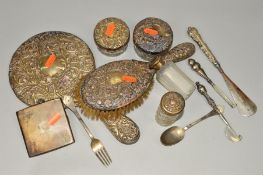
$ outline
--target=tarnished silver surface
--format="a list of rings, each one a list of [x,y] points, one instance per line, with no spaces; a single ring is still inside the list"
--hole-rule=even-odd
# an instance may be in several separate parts
[[[194,126],[202,121],[206,120],[206,119],[216,115],[218,115],[218,111],[214,109],[202,117],[198,119],[193,122],[192,122],[184,127],[174,126],[167,129],[161,134],[160,140],[162,144],[166,146],[170,146],[178,143],[184,139],[185,133],[188,129]]]
[[[126,49],[129,41],[130,35],[129,29],[126,23],[120,19],[112,17],[110,17],[102,20],[97,24],[94,30],[94,38],[95,42],[97,45],[99,50],[104,54],[110,56],[116,56],[124,52]],[[114,26],[110,32],[111,35],[107,34],[107,29],[109,25],[113,25]]]
[[[161,99],[160,106],[164,113],[166,113],[168,115],[175,115],[182,112],[185,106],[185,101],[183,97],[179,93],[170,91],[163,95]]]
[[[9,80],[12,88],[18,98],[26,104],[30,105],[68,95],[72,96],[74,88],[81,78],[95,68],[95,62],[91,51],[85,42],[76,36],[65,32],[52,31],[48,32],[43,32],[32,37],[23,43],[15,52],[11,61],[9,71]],[[43,63],[47,60],[51,53],[54,53],[57,57],[53,65],[49,68],[43,67]]]
[[[25,108],[17,112],[17,116],[26,146],[29,157],[37,156],[54,150],[65,146],[74,143],[73,135],[61,100],[59,98],[54,100],[48,101],[44,103]],[[53,119],[53,121],[50,120]]]
[[[149,61],[159,55],[164,54],[169,50],[172,44],[173,38],[173,33],[171,28],[168,23],[160,19],[156,18],[149,17],[144,19],[138,23],[135,27],[133,34],[133,38],[135,50],[140,57],[144,59]],[[145,27],[146,28],[147,28],[155,30],[159,33],[156,35],[150,35],[144,32]]]
[[[72,111],[79,121],[85,130],[89,137],[90,137],[91,141],[90,145],[92,150],[100,161],[101,161],[102,164],[106,166],[110,165],[112,161],[105,147],[102,142],[98,139],[94,137],[94,136],[87,125],[86,124],[83,120],[76,108],[75,106],[74,99],[70,96],[64,96],[63,98],[63,102],[66,108],[67,108]]]
[[[237,105],[238,112],[243,116],[251,116],[255,114],[257,110],[257,107],[255,103],[238,87],[225,73],[220,64],[208,46],[204,41],[201,36],[198,30],[194,27],[189,27],[188,30],[188,35],[195,41],[211,63],[217,68],[219,72],[222,76],[234,100]]]
[[[170,61],[177,62],[178,62],[186,59],[192,56],[195,52],[195,48],[194,44],[188,42],[184,42],[184,43],[179,44],[174,47],[170,50],[169,50],[167,54],[163,55],[162,58],[165,64],[166,63]]]
[[[199,75],[205,79],[214,89],[232,108],[236,107],[236,104],[233,102],[232,101],[217,85],[208,77],[206,73],[203,69],[200,64],[193,59],[189,59],[188,62],[192,69],[193,70]]]
[[[100,67],[86,76],[85,80],[81,87],[81,94],[83,102],[88,106],[94,109],[104,111],[116,110],[116,109],[124,107],[130,104],[135,101],[145,93],[149,90],[150,86],[153,82],[152,80],[155,72],[155,70],[149,68],[149,63],[135,60],[123,60],[121,61],[117,61],[111,62]],[[131,83],[123,81],[120,78],[125,75],[132,76],[136,78],[138,82]]]
[[[237,134],[237,133],[231,126],[225,117],[223,113],[222,107],[221,109],[220,106],[215,103],[215,102],[210,96],[207,92],[207,91],[204,85],[203,85],[198,82],[196,82],[196,84],[198,92],[206,98],[206,100],[211,107],[218,112],[218,114],[226,126],[225,133],[227,138],[232,141],[235,142],[241,141],[242,137],[241,135]]]
[[[125,144],[132,144],[136,143],[139,139],[140,135],[140,131],[139,128],[135,122],[126,116],[122,115],[120,117],[116,119],[108,118],[107,120],[103,120],[103,121],[106,126],[117,140],[122,143]]]

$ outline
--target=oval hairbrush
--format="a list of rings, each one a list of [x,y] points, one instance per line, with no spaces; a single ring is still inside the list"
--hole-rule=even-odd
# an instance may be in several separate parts
[[[151,62],[147,62],[135,60],[122,60],[108,63],[100,67],[88,74],[76,90],[76,95],[77,103],[85,115],[94,119],[104,119],[117,117],[124,115],[135,108],[141,105],[146,97],[147,97],[153,84],[153,78],[156,70],[151,68]],[[160,58],[165,62],[170,61],[178,62],[187,58],[194,54],[195,48],[193,44],[189,43],[183,43],[178,45],[169,51],[168,54]]]

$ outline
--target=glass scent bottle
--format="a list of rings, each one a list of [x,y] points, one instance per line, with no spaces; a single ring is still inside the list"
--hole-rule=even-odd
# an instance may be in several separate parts
[[[176,92],[171,92],[173,91],[169,92],[168,92],[162,96],[155,118],[157,123],[162,126],[168,126],[172,124],[176,121],[180,119],[182,117],[185,105],[185,101],[183,97],[183,96]]]
[[[156,77],[157,81],[161,84],[169,91],[174,91],[179,93],[183,96],[185,100],[190,97],[190,96],[196,88],[194,82],[178,67],[177,66],[174,62],[170,61],[164,64],[161,59],[160,57],[158,58],[157,58],[151,63],[151,67],[157,70]]]

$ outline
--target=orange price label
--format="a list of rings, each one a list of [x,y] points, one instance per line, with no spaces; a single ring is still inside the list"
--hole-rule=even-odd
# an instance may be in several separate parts
[[[133,76],[125,75],[123,77],[122,75],[122,80],[130,83],[136,83],[137,82],[137,78]]]
[[[54,63],[56,59],[56,56],[53,52],[49,57],[45,63],[45,67],[50,68]]]
[[[57,112],[52,116],[48,119],[48,121],[49,125],[53,125],[61,118],[61,114]]]
[[[115,29],[116,27],[114,22],[110,22],[112,23],[108,23],[107,28],[105,32],[105,35],[109,36],[107,37],[112,37]]]
[[[144,31],[144,33],[148,34],[152,36],[158,35],[160,33],[156,30],[151,28],[145,28]]]

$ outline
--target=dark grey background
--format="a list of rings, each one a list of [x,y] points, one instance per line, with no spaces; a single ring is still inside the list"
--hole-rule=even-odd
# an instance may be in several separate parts
[[[258,0],[244,1],[230,1],[226,0],[214,1],[203,0],[195,1],[186,0],[182,1],[168,0],[153,1],[134,0],[126,1],[122,0],[94,1],[81,0],[67,1],[48,0],[42,1],[30,0],[0,0],[0,104],[1,108],[0,133],[1,142],[0,147],[0,174],[39,175],[56,175],[105,174],[110,175],[123,174],[127,175],[142,174],[158,174],[217,175],[227,174],[232,175],[262,175],[263,171],[262,163],[263,159],[262,150],[263,146],[262,111],[263,98],[262,93],[263,88],[262,81],[262,62],[263,1]],[[154,118],[161,96],[167,91],[156,82],[149,97],[142,106],[128,115],[139,125],[141,132],[141,137],[137,144],[128,146],[121,144],[114,139],[101,122],[85,120],[95,135],[104,142],[113,160],[112,165],[108,168],[104,168],[97,160],[90,148],[90,140],[72,114],[69,116],[76,143],[53,152],[33,158],[28,158],[22,136],[20,131],[15,112],[26,107],[23,103],[16,98],[9,85],[8,76],[8,68],[11,57],[20,44],[33,35],[45,31],[56,30],[70,32],[82,38],[90,47],[94,54],[97,67],[111,61],[126,59],[140,59],[134,52],[132,39],[126,52],[116,58],[110,58],[103,55],[98,51],[93,40],[93,29],[98,21],[109,16],[119,17],[126,21],[132,32],[136,23],[148,16],[158,17],[168,22],[174,31],[174,41],[173,46],[185,41],[192,42],[186,33],[187,27],[191,25],[197,27],[210,47],[218,58],[226,72],[258,105],[258,110],[257,114],[249,118],[239,116],[236,110],[231,110],[227,105],[202,79],[192,72],[185,61],[177,64],[194,80],[198,80],[207,85],[208,91],[218,103],[226,105],[226,116],[232,124],[244,137],[241,143],[232,143],[224,137],[224,126],[220,119],[214,117],[189,130],[184,140],[180,144],[170,147],[164,147],[159,141],[160,135],[166,128],[157,125]],[[184,116],[177,123],[181,127],[211,110],[204,99],[196,91],[187,101]],[[193,57],[197,59],[216,83],[224,90],[228,92],[223,80],[217,71],[206,58],[199,48]]]

